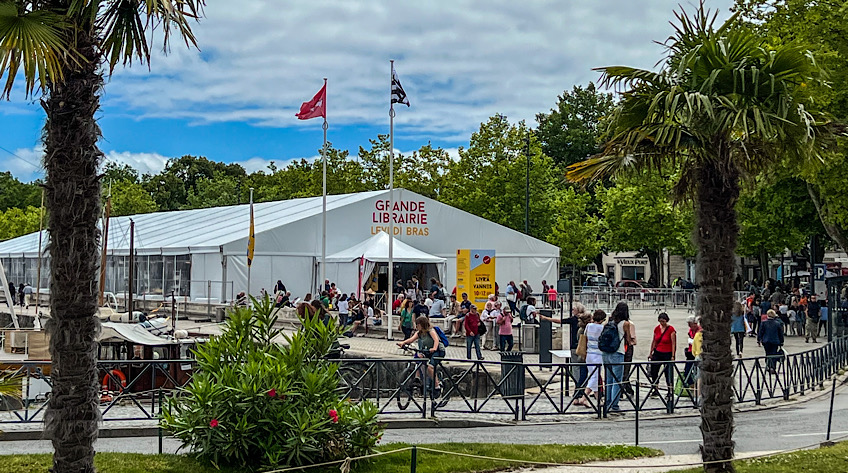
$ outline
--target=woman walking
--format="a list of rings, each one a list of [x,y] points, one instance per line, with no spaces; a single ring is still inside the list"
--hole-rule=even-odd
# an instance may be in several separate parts
[[[410,338],[414,329],[413,317],[414,319],[413,310],[413,301],[410,299],[405,299],[401,307],[400,316],[400,329],[404,335],[405,339]]]
[[[580,353],[580,345],[573,353],[572,360],[577,370],[576,378],[577,378],[574,404],[592,408],[584,391],[588,376],[588,369],[586,365],[586,353]],[[592,314],[587,311],[578,314],[578,329],[577,336],[580,341],[578,345],[586,344],[586,348],[588,348],[588,342],[582,341],[585,336],[586,327],[592,322]]]
[[[744,315],[744,306],[738,301],[733,304],[731,316],[731,332],[734,338],[737,358],[742,358],[743,354],[743,348],[745,335],[747,331],[746,323],[747,321]]]
[[[668,362],[675,360],[677,343],[676,330],[669,323],[669,316],[664,312],[658,315],[658,324],[655,328],[648,360],[654,362]],[[672,366],[668,363],[652,363],[650,369],[650,378],[652,385],[651,395],[661,396],[658,389],[658,380],[661,367],[665,371],[665,376],[668,389],[670,390],[673,385],[672,378]]]
[[[765,351],[767,357],[766,364],[769,373],[776,374],[776,365],[781,352],[781,347],[784,342],[783,328],[775,310],[767,310],[767,320],[761,324],[761,328],[758,336],[758,340],[762,345]]]
[[[598,390],[600,374],[603,368],[603,354],[598,346],[598,341],[603,329],[603,324],[606,319],[606,313],[602,310],[598,309],[593,313],[592,322],[586,326],[585,332],[587,339],[587,350],[586,363],[588,371],[588,378],[586,392],[586,396],[588,397],[594,394],[597,403],[600,396]]]

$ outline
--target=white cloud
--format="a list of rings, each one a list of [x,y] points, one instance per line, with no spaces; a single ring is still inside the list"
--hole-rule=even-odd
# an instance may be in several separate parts
[[[22,148],[8,151],[4,150],[0,150],[0,171],[9,171],[16,178],[24,182],[30,182],[44,177],[44,170],[41,164],[43,157],[43,150],[41,146],[37,146],[33,148]]]
[[[412,103],[412,108],[399,107],[397,120],[406,133],[459,136],[474,130],[491,115],[502,112],[514,121],[524,119],[532,122],[536,113],[552,108],[559,93],[599,77],[591,68],[618,63],[652,68],[663,50],[651,41],[664,39],[672,32],[668,23],[679,0],[626,1],[604,0],[593,2],[435,0],[428,2],[322,0],[295,3],[282,8],[278,1],[254,0],[250,2],[209,2],[204,20],[194,28],[203,53],[184,49],[176,40],[170,57],[156,53],[150,72],[145,66],[118,71],[107,88],[106,104],[128,106],[132,114],[144,117],[181,118],[196,122],[242,121],[262,126],[299,127],[293,113],[321,87],[321,77],[329,77],[328,117],[331,124],[387,123],[389,59],[395,57],[397,70]],[[713,0],[708,6],[726,11],[732,0]]]
[[[127,164],[138,171],[140,175],[147,174],[155,174],[163,170],[168,158],[157,153],[141,153],[109,151],[105,155],[104,163],[111,162],[118,164]]]

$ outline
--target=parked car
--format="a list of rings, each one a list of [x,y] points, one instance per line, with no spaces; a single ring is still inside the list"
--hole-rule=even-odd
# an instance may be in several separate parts
[[[642,280],[621,280],[616,283],[614,287],[619,296],[628,300],[634,300],[638,299],[643,300],[648,300],[657,293],[656,288],[651,284]]]

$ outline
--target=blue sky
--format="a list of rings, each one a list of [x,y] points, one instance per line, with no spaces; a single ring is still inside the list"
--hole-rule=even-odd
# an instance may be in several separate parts
[[[282,5],[279,1],[222,2],[211,0],[204,19],[194,27],[201,50],[187,50],[176,40],[168,56],[156,51],[150,68],[136,66],[118,71],[106,82],[99,122],[104,134],[100,145],[108,160],[127,163],[143,172],[159,172],[168,158],[191,154],[244,165],[249,172],[265,168],[271,160],[280,166],[293,159],[317,157],[322,140],[320,119],[299,122],[293,114],[322,87],[322,77],[329,77],[328,100],[329,139],[335,147],[355,152],[379,133],[388,133],[389,59],[396,59],[396,68],[413,107],[399,107],[395,125],[395,149],[408,153],[429,142],[455,152],[487,118],[500,112],[514,122],[524,119],[534,124],[535,114],[554,107],[558,94],[599,78],[593,67],[622,64],[651,68],[661,56],[663,49],[652,41],[668,38],[678,0],[516,1],[443,1],[417,2],[320,0]],[[10,101],[0,104],[0,171],[8,170],[26,182],[42,176],[40,138],[44,115],[36,99],[27,99],[19,87]],[[713,0],[706,3],[725,19],[731,0]]]

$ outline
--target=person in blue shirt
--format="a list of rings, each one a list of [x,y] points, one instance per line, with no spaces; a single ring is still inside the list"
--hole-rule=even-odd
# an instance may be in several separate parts
[[[768,371],[773,374],[776,373],[776,366],[781,353],[781,347],[784,343],[783,327],[774,309],[767,312],[768,319],[762,323],[758,336],[758,341],[763,347],[767,356],[766,362]]]

